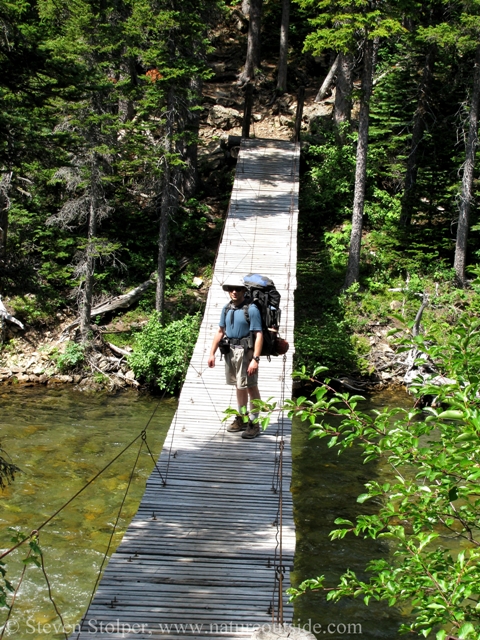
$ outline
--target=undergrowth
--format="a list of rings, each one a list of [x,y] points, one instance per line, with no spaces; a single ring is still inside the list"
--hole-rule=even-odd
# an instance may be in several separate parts
[[[310,370],[319,365],[326,366],[328,376],[350,375],[367,377],[374,372],[370,356],[370,339],[378,335],[379,328],[389,329],[405,323],[412,325],[425,293],[430,300],[421,321],[439,336],[466,308],[474,315],[480,315],[480,302],[475,279],[470,289],[460,290],[453,285],[451,241],[440,227],[425,227],[414,225],[406,231],[398,226],[399,198],[372,184],[372,169],[367,196],[362,244],[360,281],[342,293],[351,229],[350,220],[353,197],[353,143],[338,149],[324,131],[325,143],[309,146],[305,156],[307,169],[301,177],[297,275],[298,283],[295,300],[295,328],[296,366]]]

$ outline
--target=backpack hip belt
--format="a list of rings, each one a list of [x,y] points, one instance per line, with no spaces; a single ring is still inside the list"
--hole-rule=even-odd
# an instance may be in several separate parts
[[[243,338],[228,338],[231,347],[243,347],[245,351],[246,351],[253,348],[252,346],[252,342],[251,335],[250,335]]]

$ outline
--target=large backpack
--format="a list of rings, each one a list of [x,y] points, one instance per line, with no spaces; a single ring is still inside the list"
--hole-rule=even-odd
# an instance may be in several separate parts
[[[281,297],[272,280],[265,276],[258,274],[249,274],[244,276],[243,280],[247,289],[246,300],[246,304],[244,308],[245,317],[248,323],[250,322],[248,308],[250,304],[255,304],[259,310],[261,315],[263,339],[262,356],[278,356],[276,345],[281,316],[280,303]]]

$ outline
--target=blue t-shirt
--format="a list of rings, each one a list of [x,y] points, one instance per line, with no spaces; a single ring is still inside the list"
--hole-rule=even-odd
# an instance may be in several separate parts
[[[250,325],[246,321],[243,304],[235,309],[229,309],[226,314],[228,303],[222,310],[219,324],[225,331],[228,338],[243,338],[248,336],[250,332],[258,331],[262,331],[262,325],[260,312],[258,308],[255,304],[251,304],[248,309],[250,320]]]

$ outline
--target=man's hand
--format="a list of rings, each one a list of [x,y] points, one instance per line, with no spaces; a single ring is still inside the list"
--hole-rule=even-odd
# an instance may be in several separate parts
[[[220,325],[217,331],[214,336],[213,340],[210,354],[208,360],[208,367],[211,368],[215,367],[215,352],[216,352],[220,342],[223,337],[225,333],[224,329]]]
[[[253,359],[252,359],[248,367],[247,372],[248,375],[253,375],[257,372],[258,368],[258,363]]]

